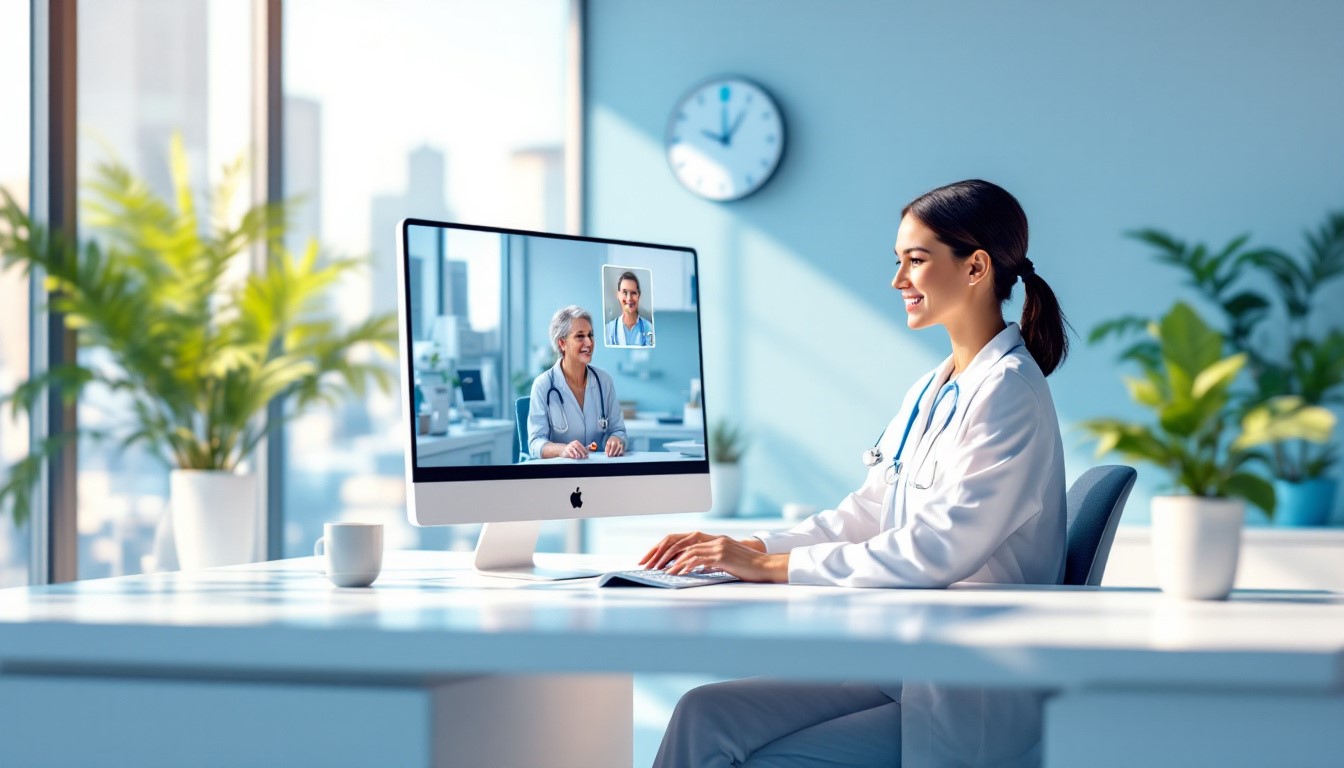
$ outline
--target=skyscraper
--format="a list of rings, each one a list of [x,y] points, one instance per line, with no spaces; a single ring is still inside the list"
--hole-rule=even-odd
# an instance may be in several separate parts
[[[373,256],[371,310],[373,314],[396,312],[397,302],[395,257],[396,251],[395,225],[406,216],[440,220],[451,220],[452,216],[446,201],[446,164],[443,152],[428,146],[422,146],[410,152],[408,158],[407,188],[403,193],[374,196],[371,208],[371,249]],[[465,315],[465,297],[463,297],[463,309],[461,314]]]
[[[286,236],[286,247],[292,252],[302,252],[310,238],[321,238],[322,230],[322,125],[322,106],[317,100],[299,96],[287,95],[284,100],[284,194],[287,199],[298,199]]]
[[[510,154],[509,187],[509,198],[511,206],[511,223],[520,228],[562,233],[565,226],[565,159],[563,145],[542,145],[516,149]]]

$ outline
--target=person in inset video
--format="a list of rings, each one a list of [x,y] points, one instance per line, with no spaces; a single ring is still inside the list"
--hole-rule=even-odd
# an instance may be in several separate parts
[[[625,454],[627,439],[626,428],[611,374],[591,365],[595,342],[592,318],[589,312],[578,306],[567,306],[555,312],[549,327],[550,344],[559,357],[553,367],[539,375],[532,384],[528,425],[528,452],[534,458],[547,459],[561,457],[573,459],[586,459],[590,452],[602,451],[611,458]]]
[[[641,287],[637,277],[632,271],[624,271],[618,280],[615,295],[622,314],[606,324],[605,334],[607,346],[653,346],[653,327],[651,323],[639,315],[639,305],[641,294]]]

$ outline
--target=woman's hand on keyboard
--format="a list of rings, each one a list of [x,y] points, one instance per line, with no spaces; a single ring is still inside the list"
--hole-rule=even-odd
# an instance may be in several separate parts
[[[687,573],[698,567],[728,572],[745,581],[768,582],[788,582],[788,554],[765,554],[763,542],[754,538],[739,540],[697,532],[667,535],[641,559],[640,564],[649,568],[662,569],[671,574]]]

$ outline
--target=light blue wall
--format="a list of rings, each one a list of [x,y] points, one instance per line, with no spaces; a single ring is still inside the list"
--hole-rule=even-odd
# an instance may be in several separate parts
[[[1344,201],[1344,2],[891,2],[887,0],[683,0],[673,3],[589,0],[587,38],[586,230],[589,234],[691,245],[700,250],[709,416],[727,416],[747,426],[755,438],[746,463],[747,507],[760,512],[790,499],[832,505],[861,480],[860,452],[872,443],[913,379],[948,353],[943,331],[909,332],[891,281],[891,248],[901,205],[934,186],[977,175],[1000,183],[1019,197],[1032,220],[1031,258],[1056,291],[1079,334],[1117,313],[1157,313],[1183,292],[1175,275],[1120,233],[1151,225],[1197,239],[1220,241],[1251,230],[1262,243],[1296,247],[1302,230]],[[724,72],[757,80],[779,100],[789,128],[786,155],[776,178],[757,195],[731,204],[706,203],[677,186],[666,166],[661,141],[670,107],[693,83]],[[1110,350],[1090,349],[1081,341],[1065,367],[1050,379],[1064,425],[1070,480],[1096,461],[1076,422],[1099,415],[1139,415],[1128,401]],[[1128,513],[1142,518],[1162,478],[1143,468]]]

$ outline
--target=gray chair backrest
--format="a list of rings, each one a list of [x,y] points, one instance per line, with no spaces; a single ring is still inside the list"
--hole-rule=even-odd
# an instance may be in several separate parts
[[[514,459],[516,463],[520,457],[526,455],[528,447],[527,435],[528,431],[527,423],[530,412],[530,396],[518,397],[515,402],[516,428],[516,442]]]
[[[1077,479],[1067,492],[1066,565],[1063,584],[1096,586],[1100,584],[1114,536],[1124,505],[1137,477],[1137,471],[1130,467],[1121,465],[1105,465],[1090,469]]]

